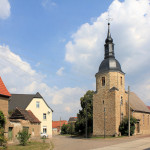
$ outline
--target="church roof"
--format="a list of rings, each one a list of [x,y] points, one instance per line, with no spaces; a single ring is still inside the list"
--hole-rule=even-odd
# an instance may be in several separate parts
[[[0,95],[10,97],[11,95],[7,89],[0,76]]]
[[[121,69],[121,66],[119,62],[114,58],[106,58],[108,59],[104,59],[100,65],[99,70],[99,72],[112,71],[119,71],[123,73]]]
[[[129,95],[130,102],[130,106],[132,110],[139,112],[143,112],[150,113],[150,110],[148,108],[144,103],[134,92],[130,92],[130,97]]]
[[[121,68],[121,66],[119,62],[120,61],[118,61],[115,59],[114,46],[113,40],[110,33],[110,23],[108,23],[108,30],[107,37],[105,41],[105,46],[104,44],[105,50],[104,59],[101,63],[99,67],[98,73],[101,73],[107,71],[118,71],[124,73]]]

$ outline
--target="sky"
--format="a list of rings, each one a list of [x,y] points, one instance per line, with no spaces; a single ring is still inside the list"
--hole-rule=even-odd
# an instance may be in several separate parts
[[[95,90],[95,75],[98,71],[99,66],[104,57],[104,44],[107,33],[107,23],[108,14],[112,19],[110,29],[111,27],[111,33],[115,46],[115,56],[122,66],[122,70],[126,73],[125,78],[126,91],[128,86],[144,101],[146,105],[150,105],[150,48],[149,44],[150,34],[150,0],[109,0],[105,1],[95,0],[38,0],[0,0],[0,75],[10,93],[27,94],[34,94],[39,91],[50,107],[54,110],[53,115],[53,120],[58,120],[60,119],[67,120],[71,117],[76,116],[80,108],[80,97],[84,96],[87,90]]]

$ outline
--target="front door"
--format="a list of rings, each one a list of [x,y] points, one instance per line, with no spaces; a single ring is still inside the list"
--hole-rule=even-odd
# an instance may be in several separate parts
[[[12,141],[13,137],[12,131],[13,129],[13,127],[9,127],[8,136],[8,140]]]
[[[137,128],[137,133],[140,133],[140,124],[141,123],[137,122],[137,126],[136,130]]]

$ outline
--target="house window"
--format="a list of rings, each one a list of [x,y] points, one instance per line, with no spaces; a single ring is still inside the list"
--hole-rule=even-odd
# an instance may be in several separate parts
[[[102,86],[105,86],[105,77],[102,77]]]
[[[29,128],[30,127],[23,126],[23,130],[28,132]]]
[[[47,127],[45,126],[43,126],[43,133],[47,133]]]
[[[122,86],[122,77],[120,77],[120,83]]]
[[[40,102],[38,101],[36,101],[36,108],[39,108],[40,106]]]
[[[120,105],[123,105],[123,99],[121,95],[121,98]]]
[[[103,103],[104,105],[104,101],[103,99]]]
[[[43,113],[43,120],[46,120],[46,113]]]

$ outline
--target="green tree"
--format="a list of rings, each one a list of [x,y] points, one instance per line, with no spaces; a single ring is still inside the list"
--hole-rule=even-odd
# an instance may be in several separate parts
[[[69,124],[63,124],[63,126],[61,128],[61,134],[69,134],[69,130],[70,126]]]
[[[121,132],[121,135],[128,135],[128,117],[124,117],[119,127],[119,131]],[[137,119],[131,116],[130,119],[130,135],[133,135],[134,133],[135,128],[135,124],[137,120]]]
[[[5,117],[2,111],[0,111],[0,145],[5,146],[6,142],[7,142],[5,137],[4,134],[5,118]]]
[[[2,111],[0,111],[0,127],[4,127],[5,123],[5,117]]]
[[[28,130],[24,129],[23,130],[18,132],[18,134],[17,138],[19,141],[21,145],[25,146],[27,143],[31,135],[31,134],[28,133]]]
[[[81,97],[80,100],[81,106],[81,110],[79,110],[79,113],[77,115],[77,120],[75,124],[75,132],[79,134],[83,134],[85,133],[86,123],[86,103],[87,105],[87,115],[88,131],[88,135],[92,133],[93,131],[93,97],[94,91],[89,91],[91,90],[87,91],[85,95],[83,96],[85,97]]]

